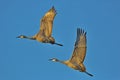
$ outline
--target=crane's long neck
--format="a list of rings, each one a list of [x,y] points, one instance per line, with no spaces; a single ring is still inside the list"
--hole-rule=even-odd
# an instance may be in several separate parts
[[[69,61],[67,60],[68,61],[63,61],[59,60],[59,62],[63,64],[68,65]]]
[[[58,61],[63,64],[65,64],[64,61],[60,61],[62,60]]]
[[[36,40],[37,39],[33,36],[34,37],[30,37],[22,35],[17,37],[18,38],[23,38],[32,40]]]
[[[65,62],[57,59],[56,63],[57,62],[64,64],[65,64]]]
[[[30,37],[26,37],[26,39],[35,40],[37,38]]]

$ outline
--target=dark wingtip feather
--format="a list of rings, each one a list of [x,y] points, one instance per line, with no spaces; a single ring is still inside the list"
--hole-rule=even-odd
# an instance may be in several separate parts
[[[88,33],[83,29],[79,28],[80,30],[80,35],[86,35]]]
[[[52,8],[53,9],[55,9],[53,5]]]
[[[57,12],[54,6],[51,7],[53,8],[49,9],[54,12],[56,15],[57,13]]]
[[[85,36],[87,33],[88,32],[85,32]]]
[[[86,35],[87,31],[86,33],[82,28],[77,28],[77,35],[79,33],[81,35]]]

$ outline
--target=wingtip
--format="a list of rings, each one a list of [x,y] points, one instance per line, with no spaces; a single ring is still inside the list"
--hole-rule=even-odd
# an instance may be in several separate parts
[[[81,34],[85,34],[86,36],[87,32],[83,30],[85,29],[80,28],[77,28],[77,32]]]
[[[87,33],[88,32],[85,32],[85,36]]]
[[[77,30],[80,30],[80,28],[77,28]]]
[[[56,11],[54,6],[53,5],[51,9]]]
[[[57,13],[57,12],[54,6],[51,7],[53,8],[49,9],[54,12],[56,15]]]
[[[53,7],[52,5],[52,9],[55,9],[54,5]]]

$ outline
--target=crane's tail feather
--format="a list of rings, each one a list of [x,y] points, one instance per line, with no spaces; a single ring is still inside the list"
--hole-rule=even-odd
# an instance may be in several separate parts
[[[60,46],[62,46],[64,45],[57,43],[53,43]]]
[[[89,75],[89,76],[93,76],[93,75],[85,71],[85,73]]]

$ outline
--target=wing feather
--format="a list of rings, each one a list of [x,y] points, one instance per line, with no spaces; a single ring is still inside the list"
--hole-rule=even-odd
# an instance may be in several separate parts
[[[77,36],[75,44],[74,49],[72,56],[70,60],[72,63],[79,63],[77,64],[82,63],[83,63],[86,53],[86,42],[87,44],[86,36],[86,32],[84,32],[84,30],[78,28],[77,31]]]
[[[54,7],[52,7],[43,17],[40,22],[41,22],[40,26],[40,30],[38,34],[42,32],[43,35],[44,33],[44,36],[49,37],[50,37],[52,33],[53,23],[54,18],[56,14],[56,11]]]

